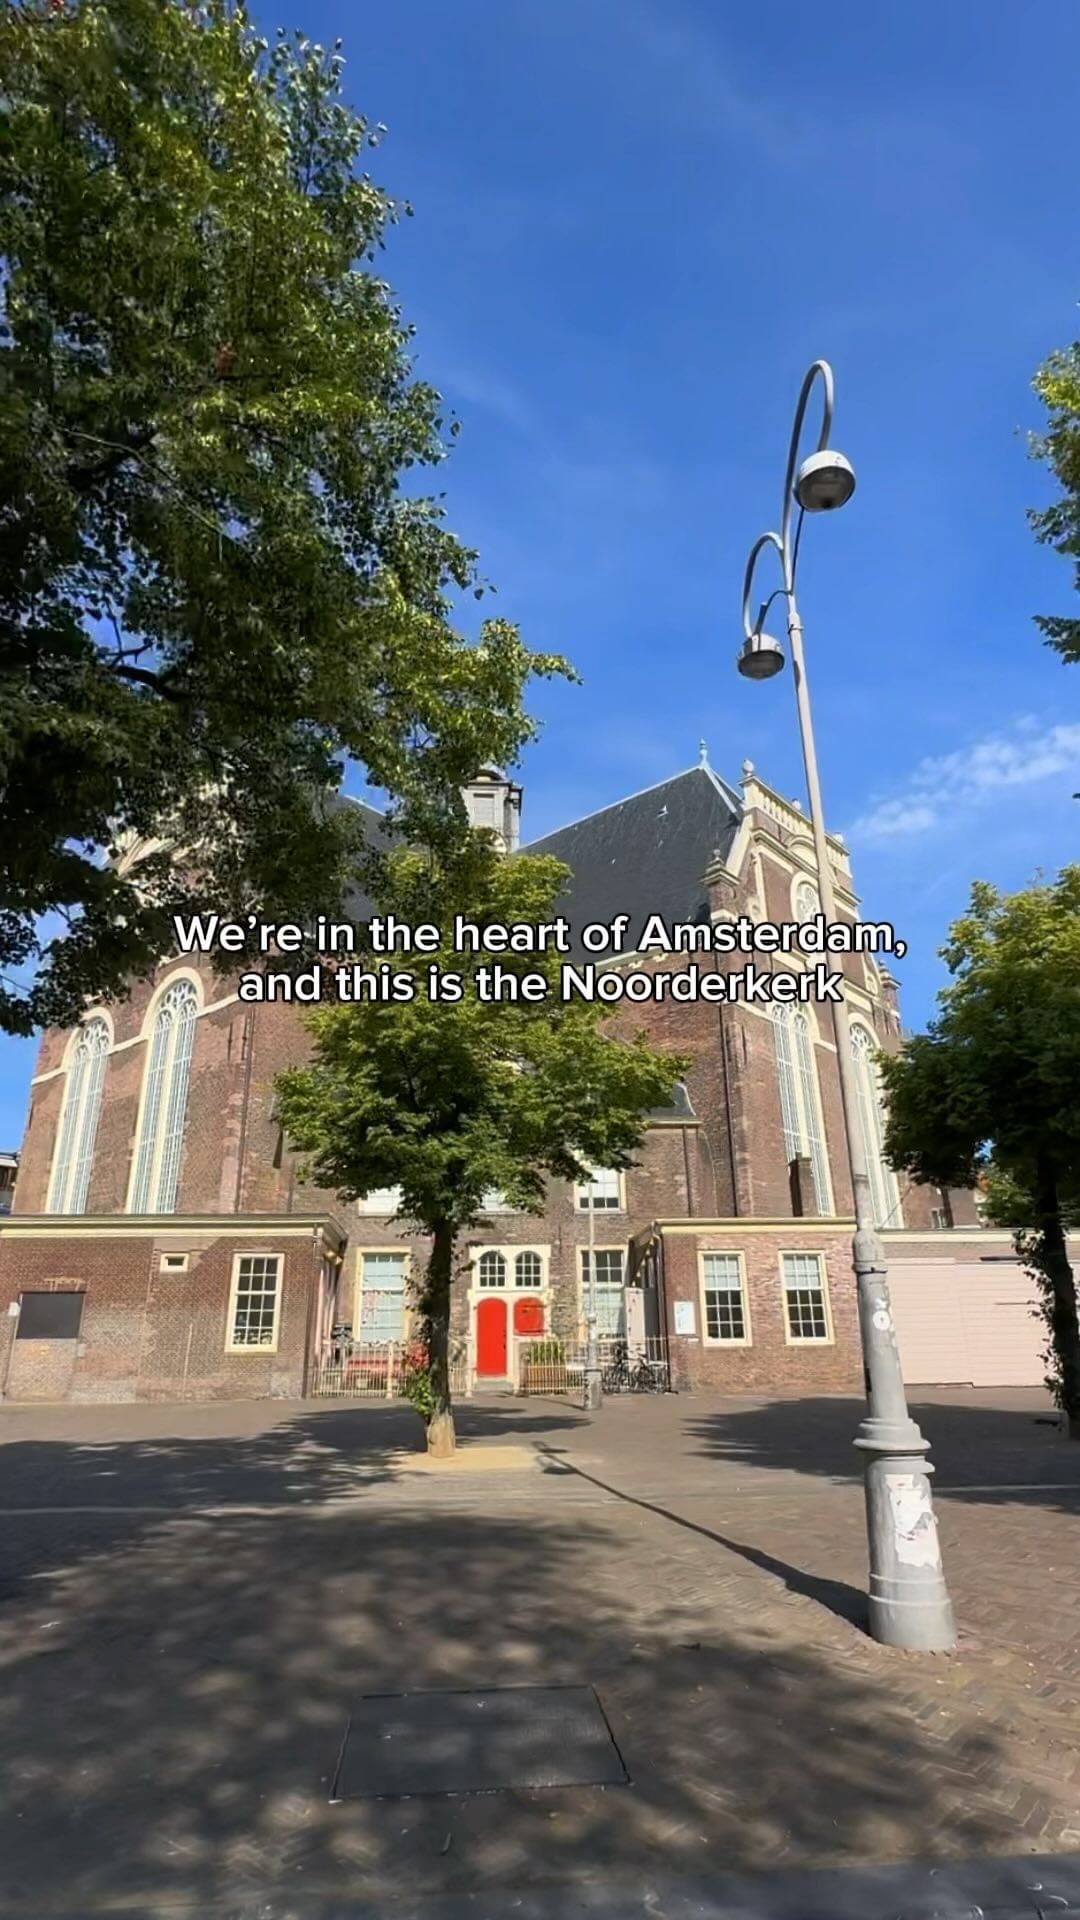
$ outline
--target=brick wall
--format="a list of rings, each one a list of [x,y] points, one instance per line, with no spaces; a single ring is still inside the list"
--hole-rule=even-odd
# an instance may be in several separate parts
[[[690,1232],[661,1229],[663,1270],[674,1384],[683,1390],[710,1389],[736,1393],[776,1390],[805,1393],[862,1391],[862,1371],[854,1280],[852,1275],[850,1234],[800,1221],[791,1228],[745,1231],[736,1226],[702,1227]],[[708,1251],[742,1254],[752,1343],[745,1346],[707,1345],[704,1334],[699,1255]],[[819,1251],[825,1256],[832,1335],[830,1343],[792,1345],[787,1338],[780,1256],[782,1252]],[[677,1301],[693,1302],[696,1332],[693,1338],[675,1333]]]
[[[589,1246],[589,1214],[577,1207],[571,1183],[551,1181],[544,1215],[491,1212],[482,1225],[462,1234],[452,1300],[452,1332],[463,1337],[469,1332],[470,1257],[489,1247],[539,1247],[547,1250],[550,1330],[567,1339],[579,1338],[582,1319],[581,1252]],[[595,1212],[594,1246],[628,1249],[630,1238],[658,1216],[677,1217],[711,1206],[713,1187],[708,1145],[700,1126],[666,1122],[650,1129],[636,1165],[627,1170],[623,1184],[623,1207]],[[340,1317],[356,1325],[356,1277],[363,1252],[383,1249],[407,1252],[413,1281],[421,1280],[427,1257],[427,1241],[401,1224],[351,1208],[337,1210],[349,1234],[340,1292]]]
[[[204,1007],[195,1032],[177,1203],[178,1214],[344,1212],[335,1197],[304,1186],[275,1115],[274,1077],[282,1068],[303,1060],[308,1047],[300,1010],[284,1004],[245,1006],[232,996],[232,984],[203,963],[183,960],[163,968],[155,983],[137,983],[129,1000],[110,1009],[115,1045],[109,1054],[87,1212],[114,1216],[125,1209],[147,1052],[144,1024],[154,993],[181,969],[199,973]],[[627,1176],[625,1213],[596,1217],[597,1245],[626,1245],[631,1235],[654,1220],[688,1217],[787,1218],[794,1212],[778,1089],[772,1021],[766,1008],[666,1002],[627,1005],[615,1015],[615,1031],[644,1030],[653,1042],[690,1056],[685,1080],[699,1126],[651,1129],[639,1163]],[[210,1392],[234,1390],[234,1370],[214,1359],[213,1318],[200,1294],[192,1314],[177,1291],[164,1298],[128,1242],[113,1241],[111,1255],[87,1242],[85,1275],[92,1282],[101,1258],[115,1259],[116,1310],[128,1326],[134,1311],[125,1294],[151,1301],[155,1329],[135,1374],[173,1384],[196,1376]],[[559,1332],[576,1332],[580,1319],[580,1252],[588,1237],[588,1216],[575,1210],[570,1188],[554,1182],[543,1218],[497,1216],[473,1237],[484,1244],[541,1244],[549,1247],[553,1323]],[[49,1033],[41,1041],[35,1085],[15,1202],[18,1217],[43,1212],[65,1084],[62,1067],[68,1035]],[[743,875],[715,883],[713,909],[751,910],[774,919],[790,918],[792,870],[783,860],[793,837],[762,813],[756,820]],[[810,1008],[835,1214],[851,1211],[832,1011]],[[341,1295],[353,1315],[355,1255],[361,1247],[408,1246],[418,1274],[427,1256],[423,1241],[355,1210],[347,1210],[351,1246]],[[860,1012],[884,1047],[899,1044],[895,997],[889,984],[852,955],[845,971],[868,996]],[[98,1357],[81,1356],[73,1391],[128,1389],[133,1368],[105,1356],[116,1342],[103,1325]],[[653,956],[643,965],[654,972],[699,964],[733,971],[745,964],[740,956]],[[909,1188],[902,1203],[905,1225],[928,1227],[936,1192]],[[218,1297],[221,1281],[212,1257],[199,1256],[208,1296]],[[454,1308],[459,1332],[467,1327],[466,1284],[459,1281]],[[240,1380],[253,1381],[256,1362],[244,1358]],[[960,1195],[953,1204],[957,1225],[967,1218]],[[273,1369],[257,1390],[273,1390]]]
[[[238,1225],[227,1232],[180,1229],[170,1232],[124,1235],[87,1227],[82,1233],[52,1236],[5,1231],[0,1237],[0,1376],[11,1399],[36,1397],[100,1400],[295,1397],[303,1392],[305,1355],[318,1263],[311,1229],[287,1236],[259,1223]],[[281,1300],[276,1351],[227,1352],[228,1312],[235,1253],[277,1253],[281,1258]],[[8,1314],[8,1303],[29,1291],[78,1285],[86,1290],[78,1342],[15,1340],[15,1322]],[[162,1272],[161,1255],[167,1252],[188,1255],[186,1272]]]

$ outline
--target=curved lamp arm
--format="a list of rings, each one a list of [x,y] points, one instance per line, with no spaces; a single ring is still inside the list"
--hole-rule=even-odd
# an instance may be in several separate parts
[[[784,485],[780,546],[786,589],[793,590],[793,570],[791,565],[790,526],[794,482],[801,434],[807,405],[815,380],[820,376],[823,387],[823,414],[816,452],[826,449],[832,421],[834,385],[832,368],[826,360],[815,360],[805,375],[795,411]]]
[[[784,548],[780,537],[773,531],[767,531],[759,536],[749,554],[744,577],[742,611],[744,638],[751,641],[756,630],[751,624],[750,613],[750,605],[754,570],[758,556],[767,545],[772,545],[780,556],[782,566],[786,575],[784,564]]]

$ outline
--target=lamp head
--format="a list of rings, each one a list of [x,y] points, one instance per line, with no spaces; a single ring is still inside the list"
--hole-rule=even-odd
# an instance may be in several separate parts
[[[767,680],[783,670],[785,659],[780,643],[774,638],[759,630],[746,638],[737,659],[738,672],[750,680]]]
[[[805,512],[830,511],[842,506],[850,499],[855,489],[855,476],[851,465],[843,455],[835,450],[826,449],[810,455],[800,466],[794,484],[795,499]]]

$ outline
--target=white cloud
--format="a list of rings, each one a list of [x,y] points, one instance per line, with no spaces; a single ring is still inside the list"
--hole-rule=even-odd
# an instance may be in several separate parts
[[[849,838],[869,844],[932,831],[950,816],[980,807],[1005,790],[1034,784],[1065,774],[1080,775],[1080,723],[1045,725],[1029,715],[1007,733],[989,736],[950,754],[924,759],[897,793],[879,800],[849,828]]]

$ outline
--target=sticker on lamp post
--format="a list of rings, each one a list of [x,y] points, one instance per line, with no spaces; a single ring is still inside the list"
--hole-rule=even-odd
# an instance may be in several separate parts
[[[940,1551],[928,1480],[924,1477],[911,1474],[888,1474],[885,1478],[891,1508],[897,1557],[903,1564],[914,1567],[940,1565]]]

